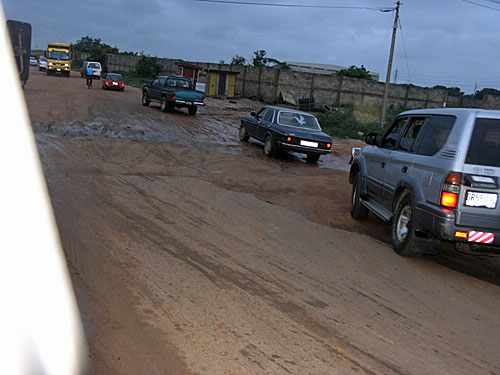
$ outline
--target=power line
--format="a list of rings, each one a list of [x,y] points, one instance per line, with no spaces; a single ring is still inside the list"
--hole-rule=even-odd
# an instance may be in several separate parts
[[[471,4],[486,8],[491,9],[496,11],[500,11],[500,9],[496,8],[495,8],[481,4],[468,0],[460,0],[462,1]],[[496,3],[498,2],[494,1],[492,2]]]
[[[234,5],[241,5],[264,6],[282,7],[299,8],[327,9],[349,9],[368,10],[384,12],[392,12],[395,8],[383,7],[371,7],[349,6],[342,6],[320,5],[309,5],[291,4],[269,3],[252,2],[244,1],[218,0],[194,0],[192,1],[211,3],[229,4]]]
[[[406,64],[409,78],[408,82],[412,81],[411,80],[411,77],[408,60],[407,54],[404,41],[402,29],[401,22],[399,18],[399,26],[401,33],[401,38],[403,46],[403,50],[404,50]]]

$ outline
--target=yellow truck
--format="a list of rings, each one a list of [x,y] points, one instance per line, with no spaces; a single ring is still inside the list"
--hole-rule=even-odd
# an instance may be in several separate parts
[[[47,49],[46,53],[47,61],[47,75],[60,74],[69,77],[70,75],[71,62],[70,59],[70,46],[66,44],[58,43],[49,43]]]

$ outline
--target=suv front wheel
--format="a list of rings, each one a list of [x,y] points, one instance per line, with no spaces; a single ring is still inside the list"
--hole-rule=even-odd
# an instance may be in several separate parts
[[[360,194],[361,176],[359,172],[354,176],[353,181],[351,199],[350,211],[351,215],[354,219],[361,220],[366,218],[368,214],[368,209],[360,204]]]
[[[393,219],[391,232],[392,238],[392,245],[396,253],[400,255],[409,257],[418,255],[413,251],[412,247],[413,237],[414,239],[413,219],[414,215],[412,198],[411,194],[407,194],[402,197],[397,207],[396,213]]]

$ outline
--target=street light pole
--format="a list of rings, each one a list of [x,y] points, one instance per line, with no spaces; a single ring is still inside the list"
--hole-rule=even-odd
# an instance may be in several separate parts
[[[395,45],[397,26],[398,26],[399,12],[399,8],[401,4],[399,0],[396,3],[396,10],[393,29],[390,53],[386,78],[384,90],[384,94],[382,104],[381,113],[381,117],[380,121],[381,123],[381,127],[383,127],[385,122],[385,115],[390,81],[392,65],[393,58]]]

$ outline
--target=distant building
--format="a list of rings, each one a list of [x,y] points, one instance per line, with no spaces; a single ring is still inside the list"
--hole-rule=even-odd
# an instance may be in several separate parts
[[[302,72],[330,75],[342,69],[346,69],[347,67],[340,66],[328,64],[319,64],[298,62],[286,61],[286,63],[292,70]],[[379,81],[379,73],[369,72],[369,74],[374,81]]]

